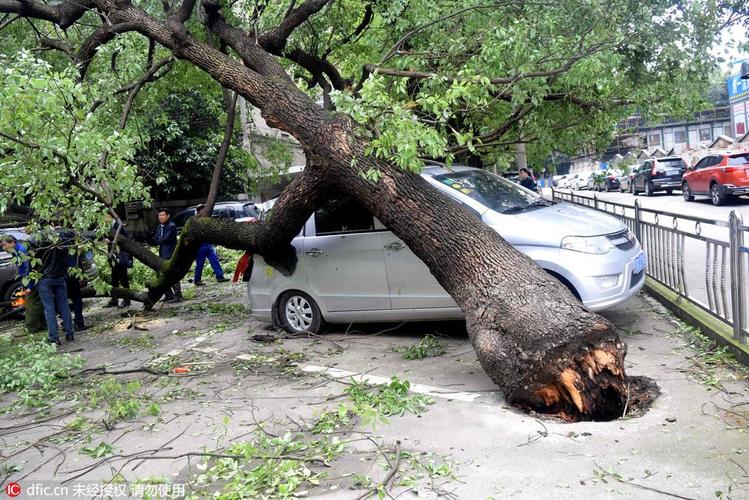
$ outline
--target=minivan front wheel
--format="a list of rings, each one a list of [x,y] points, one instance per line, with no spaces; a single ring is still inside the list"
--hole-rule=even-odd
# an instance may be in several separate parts
[[[296,291],[290,291],[283,294],[279,300],[278,305],[278,315],[282,326],[288,333],[318,333],[322,326],[322,316],[318,306],[312,298],[304,292]]]

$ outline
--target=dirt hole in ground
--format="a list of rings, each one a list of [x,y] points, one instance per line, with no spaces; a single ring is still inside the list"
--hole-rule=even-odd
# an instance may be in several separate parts
[[[634,376],[628,377],[629,387],[629,395],[626,408],[621,417],[632,418],[636,418],[645,415],[660,394],[660,390],[654,380],[643,376]]]
[[[619,398],[619,393],[612,388],[603,391],[599,394],[610,404],[599,405],[595,414],[581,414],[577,407],[569,397],[562,397],[552,404],[546,406],[547,412],[540,413],[529,406],[521,404],[514,404],[518,407],[527,411],[535,417],[563,423],[572,423],[589,421],[602,422],[613,421],[622,418],[637,418],[645,415],[660,393],[658,386],[652,379],[642,376],[632,376],[627,378],[628,397],[623,401]]]

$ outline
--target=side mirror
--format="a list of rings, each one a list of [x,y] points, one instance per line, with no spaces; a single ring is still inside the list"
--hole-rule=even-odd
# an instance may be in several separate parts
[[[695,167],[693,166],[688,166],[686,170],[689,171],[694,171],[695,169]]]

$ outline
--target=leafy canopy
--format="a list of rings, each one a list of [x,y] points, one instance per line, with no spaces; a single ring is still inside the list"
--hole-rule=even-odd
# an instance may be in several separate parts
[[[527,142],[531,158],[543,157],[554,150],[573,154],[581,149],[602,148],[611,138],[619,119],[636,111],[652,118],[662,113],[681,114],[700,108],[715,64],[708,51],[733,4],[715,4],[707,0],[684,2],[669,0],[563,0],[552,3],[514,0],[336,0],[328,3],[293,31],[278,55],[295,81],[315,98],[353,116],[372,154],[416,172],[427,158],[506,166],[514,154],[514,143]],[[190,135],[188,128],[175,129],[155,111],[171,94],[198,93],[211,106],[220,101],[221,90],[217,83],[186,62],[174,62],[171,73],[143,88],[124,129],[117,123],[127,95],[116,90],[142,76],[145,61],[166,58],[167,52],[135,33],[120,34],[99,49],[82,81],[70,57],[59,50],[31,53],[21,50],[51,39],[76,49],[101,20],[89,11],[74,28],[62,32],[46,22],[12,23],[4,29],[0,102],[0,147],[4,174],[0,180],[0,213],[13,202],[27,202],[41,218],[56,218],[69,227],[84,229],[99,225],[107,203],[115,206],[137,198],[148,200],[166,165],[184,166],[183,157],[207,167],[215,139]],[[288,2],[239,1],[221,4],[226,20],[254,34],[277,26],[288,12]],[[148,160],[146,172],[134,165],[135,152],[178,137],[179,143]],[[195,14],[186,26],[199,41],[212,40]],[[163,22],[165,15],[159,2],[135,1],[136,5]],[[378,172],[362,172],[375,181]]]

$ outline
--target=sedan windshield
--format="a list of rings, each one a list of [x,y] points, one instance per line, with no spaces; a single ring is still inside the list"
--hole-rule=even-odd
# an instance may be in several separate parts
[[[480,170],[467,170],[434,176],[436,180],[466,195],[487,207],[501,213],[512,213],[532,208],[548,206],[552,203],[544,200],[536,194],[523,188],[516,184],[488,172]]]

